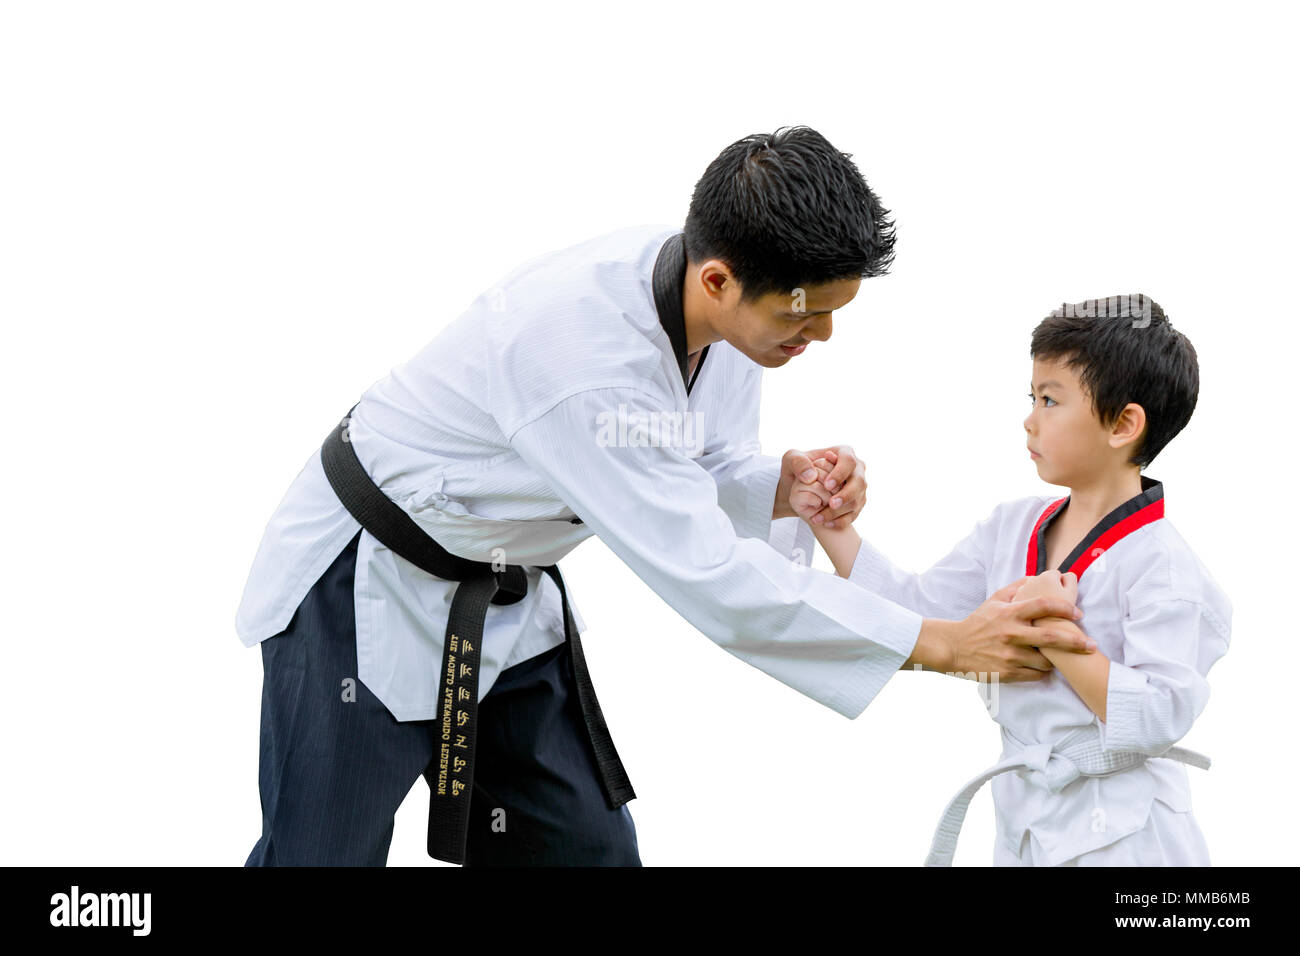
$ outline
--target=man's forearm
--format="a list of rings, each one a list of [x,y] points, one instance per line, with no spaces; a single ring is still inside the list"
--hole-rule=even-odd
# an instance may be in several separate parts
[[[1079,697],[1101,720],[1105,723],[1110,660],[1098,650],[1087,654],[1080,654],[1041,646],[1040,651],[1066,679]],[[1035,621],[1035,625],[1048,624],[1081,634],[1085,634],[1074,622],[1063,618],[1043,618]]]
[[[784,460],[777,465],[778,473],[778,479],[773,500],[772,517],[773,521],[784,518],[797,516],[789,501],[792,482],[791,476],[787,476],[784,472]]]

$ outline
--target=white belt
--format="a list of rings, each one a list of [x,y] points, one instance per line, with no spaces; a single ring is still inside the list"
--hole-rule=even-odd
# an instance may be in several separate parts
[[[1054,794],[1081,776],[1094,777],[1108,776],[1134,768],[1154,756],[1171,759],[1207,770],[1211,762],[1207,756],[1183,748],[1171,747],[1157,756],[1131,751],[1103,751],[1100,732],[1095,724],[1069,733],[1055,744],[1025,745],[968,782],[947,806],[934,835],[925,866],[951,866],[962,824],[971,800],[984,783],[998,775],[1022,768],[1030,771],[1028,779]],[[1003,727],[1004,734],[1019,744],[1018,739]]]

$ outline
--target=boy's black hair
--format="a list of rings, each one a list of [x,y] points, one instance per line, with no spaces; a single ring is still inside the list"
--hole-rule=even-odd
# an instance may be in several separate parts
[[[893,259],[894,223],[847,154],[839,152],[818,132],[806,126],[783,127],[771,134],[752,134],[730,145],[710,164],[694,189],[684,229],[685,249],[689,260],[697,264],[714,257],[726,262],[740,284],[742,302],[750,303],[765,294],[849,278],[863,278],[885,274]]]
[[[1161,306],[1143,294],[1065,304],[1039,323],[1031,338],[1031,358],[1061,361],[1077,371],[1102,426],[1112,426],[1127,403],[1139,404],[1146,414],[1146,431],[1130,462],[1144,468],[1190,420],[1199,395],[1199,373],[1196,353],[1190,341],[1170,324]]]

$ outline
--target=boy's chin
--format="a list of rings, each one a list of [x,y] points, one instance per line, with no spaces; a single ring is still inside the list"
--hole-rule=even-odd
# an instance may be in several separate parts
[[[1066,487],[1070,487],[1072,483],[1068,475],[1062,475],[1049,466],[1045,466],[1043,460],[1039,459],[1034,462],[1039,478],[1046,483]]]

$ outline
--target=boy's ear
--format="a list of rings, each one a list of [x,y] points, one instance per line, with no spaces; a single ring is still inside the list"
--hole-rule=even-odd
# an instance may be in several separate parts
[[[1143,437],[1146,427],[1146,418],[1144,409],[1139,404],[1129,403],[1122,409],[1118,418],[1112,427],[1109,443],[1112,448],[1121,449],[1139,442]]]

